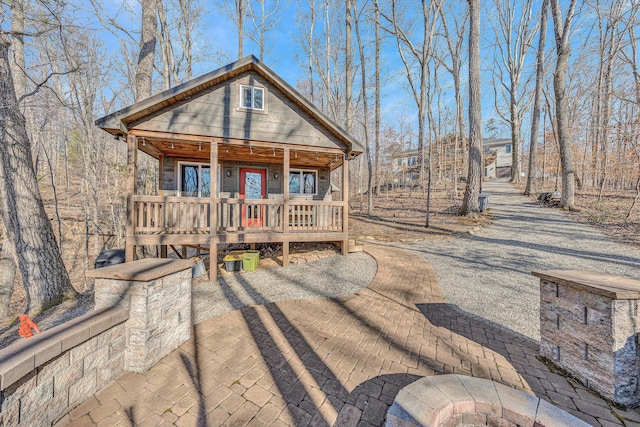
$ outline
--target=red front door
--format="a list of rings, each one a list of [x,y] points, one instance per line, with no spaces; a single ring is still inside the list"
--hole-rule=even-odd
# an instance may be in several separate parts
[[[240,198],[250,199],[253,200],[266,198],[266,170],[262,169],[240,168]],[[242,205],[242,227],[263,226],[264,209],[264,205],[247,203]]]

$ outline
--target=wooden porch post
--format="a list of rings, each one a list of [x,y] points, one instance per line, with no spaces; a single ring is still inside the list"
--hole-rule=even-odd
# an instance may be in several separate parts
[[[289,233],[290,229],[289,222],[290,212],[289,214],[290,204],[289,179],[290,167],[290,149],[285,147],[283,157],[284,161],[283,170],[283,185],[284,203],[283,222],[284,220],[283,229],[284,234],[283,249],[283,267],[287,267],[289,263]]]
[[[217,192],[218,186],[218,143],[211,139],[210,150],[210,195],[211,199],[210,206],[210,270],[209,274],[210,282],[213,282],[217,280],[217,246],[218,238],[217,233],[218,215],[217,208],[218,196]]]
[[[348,153],[345,153],[342,167],[343,169],[343,178],[342,189],[344,206],[343,209],[343,227],[344,239],[342,243],[342,254],[344,255],[348,254],[349,248],[348,228],[349,210],[349,170],[348,165],[349,161],[349,157]]]
[[[127,199],[127,214],[126,235],[125,258],[125,262],[130,262],[135,260],[135,246],[131,243],[133,239],[135,230],[134,229],[135,219],[134,198],[137,193],[137,152],[138,148],[137,139],[134,135],[129,134],[127,137],[127,185],[128,192]]]
[[[158,158],[158,190],[157,192],[158,196],[164,196],[164,155],[159,155]],[[160,245],[160,250],[159,252],[160,258],[167,258],[167,245]]]

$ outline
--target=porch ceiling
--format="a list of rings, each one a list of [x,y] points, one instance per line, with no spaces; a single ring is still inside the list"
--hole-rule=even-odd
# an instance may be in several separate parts
[[[139,137],[138,142],[138,149],[157,159],[161,155],[168,157],[182,158],[205,162],[209,162],[210,156],[210,141],[196,141],[179,139]],[[284,164],[284,149],[275,145],[271,147],[267,146],[263,143],[245,143],[241,145],[234,143],[218,143],[218,158],[220,162],[243,162],[277,164]],[[290,166],[303,168],[314,167],[327,167],[336,168],[342,164],[342,153],[328,152],[300,146],[290,147]]]

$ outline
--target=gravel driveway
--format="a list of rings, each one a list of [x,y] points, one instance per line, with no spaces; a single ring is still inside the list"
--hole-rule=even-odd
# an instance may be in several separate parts
[[[332,255],[314,262],[290,265],[286,268],[276,267],[234,273],[220,274],[217,285],[212,285],[207,281],[197,280],[192,283],[192,323],[197,324],[208,318],[248,306],[254,306],[276,301],[347,296],[355,293],[369,285],[377,272],[377,263],[370,255],[361,252],[345,255]]]
[[[443,296],[447,302],[457,305],[462,310],[489,320],[533,339],[539,342],[539,279],[530,275],[533,270],[561,269],[577,269],[597,271],[640,279],[640,248],[612,241],[595,228],[566,218],[561,210],[541,206],[522,196],[506,181],[493,181],[484,183],[483,191],[490,194],[490,212],[493,222],[474,234],[461,237],[424,241],[402,247],[421,254],[437,273]]]

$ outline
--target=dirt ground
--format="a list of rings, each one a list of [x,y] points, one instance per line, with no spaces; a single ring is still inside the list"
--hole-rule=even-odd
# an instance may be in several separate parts
[[[350,214],[349,231],[350,236],[359,240],[375,240],[387,242],[412,242],[434,238],[445,237],[461,233],[473,232],[490,220],[488,216],[473,218],[462,217],[458,215],[462,200],[462,191],[455,197],[448,191],[434,191],[431,198],[431,213],[429,219],[429,227],[425,227],[426,221],[427,204],[426,197],[421,190],[402,189],[391,193],[385,193],[374,198],[374,210],[371,216],[366,215],[366,198],[356,198],[351,202],[352,213]]]

